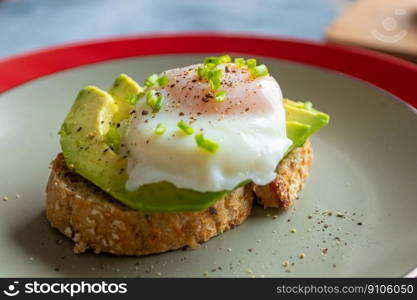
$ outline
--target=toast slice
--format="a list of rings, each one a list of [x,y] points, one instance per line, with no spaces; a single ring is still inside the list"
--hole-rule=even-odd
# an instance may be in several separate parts
[[[52,163],[51,172],[47,187],[47,199],[46,216],[52,226],[57,229],[75,242],[74,253],[82,253],[91,248],[95,253],[105,252],[120,255],[142,255],[165,252],[187,246],[195,247],[211,238],[240,224],[249,216],[254,198],[265,207],[280,207],[287,208],[291,206],[308,175],[312,159],[311,143],[307,141],[304,146],[293,150],[281,161],[277,169],[278,176],[273,182],[265,186],[257,186],[251,183],[234,191],[205,211],[197,212],[162,213],[151,213],[130,209],[67,167],[61,152]]]

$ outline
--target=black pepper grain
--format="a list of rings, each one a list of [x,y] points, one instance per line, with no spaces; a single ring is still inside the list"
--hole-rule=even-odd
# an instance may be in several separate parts
[[[214,207],[209,207],[209,213],[212,215],[217,215],[217,209]]]

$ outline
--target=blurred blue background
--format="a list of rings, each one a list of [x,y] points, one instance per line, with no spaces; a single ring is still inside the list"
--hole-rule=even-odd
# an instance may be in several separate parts
[[[0,0],[0,58],[43,47],[61,43],[79,41],[89,39],[142,33],[208,30],[218,31],[247,32],[278,35],[317,40],[323,39],[325,27],[353,0],[209,0],[203,1],[191,0],[54,0]]]

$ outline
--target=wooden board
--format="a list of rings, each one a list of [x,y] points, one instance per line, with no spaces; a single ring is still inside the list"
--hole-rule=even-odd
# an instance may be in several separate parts
[[[336,21],[327,28],[326,33],[327,41],[365,47],[384,52],[398,56],[402,58],[417,62],[417,0],[356,0]]]

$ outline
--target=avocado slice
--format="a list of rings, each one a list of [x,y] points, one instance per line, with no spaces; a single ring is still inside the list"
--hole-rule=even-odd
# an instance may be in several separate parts
[[[307,139],[311,134],[312,129],[311,125],[305,124],[295,121],[287,121],[286,124],[286,130],[287,136],[293,143],[287,151],[286,153],[288,153],[293,149],[296,147],[299,147],[303,145]]]
[[[125,74],[120,74],[116,79],[113,84],[112,88],[109,90],[109,94],[113,97],[115,103],[118,108],[118,110],[114,117],[113,122],[118,123],[129,118],[129,115],[132,109],[133,101],[134,97],[140,93],[144,90],[131,78]]]
[[[298,102],[287,99],[284,99],[284,106],[286,113],[286,121],[289,122],[293,121],[312,126],[311,127],[311,131],[304,141],[318,130],[324,126],[328,124],[330,118],[328,115],[313,108],[311,102]],[[302,145],[303,143],[299,144]]]
[[[125,184],[128,178],[127,171],[127,160],[116,153],[106,142],[106,135],[113,125],[113,121],[119,112],[116,102],[110,94],[92,86],[86,86],[78,95],[61,128],[60,135],[60,141],[65,160],[68,166],[76,172],[116,198],[123,203],[134,209],[153,212],[202,211],[224,197],[228,191],[202,193],[186,189],[180,189],[167,182],[163,182],[145,185],[132,192],[125,190]],[[123,99],[123,93],[120,89],[131,90],[126,89],[126,85],[119,85],[118,90],[112,89],[113,95],[118,95],[119,99]]]
[[[109,92],[113,99],[117,108],[117,112],[113,114],[113,123],[107,132],[105,136],[105,141],[114,151],[118,152],[120,148],[121,140],[121,133],[124,129],[126,123],[123,121],[128,119],[133,108],[134,101],[136,95],[143,92],[143,89],[131,78],[125,74],[120,74],[115,80],[112,87]]]

